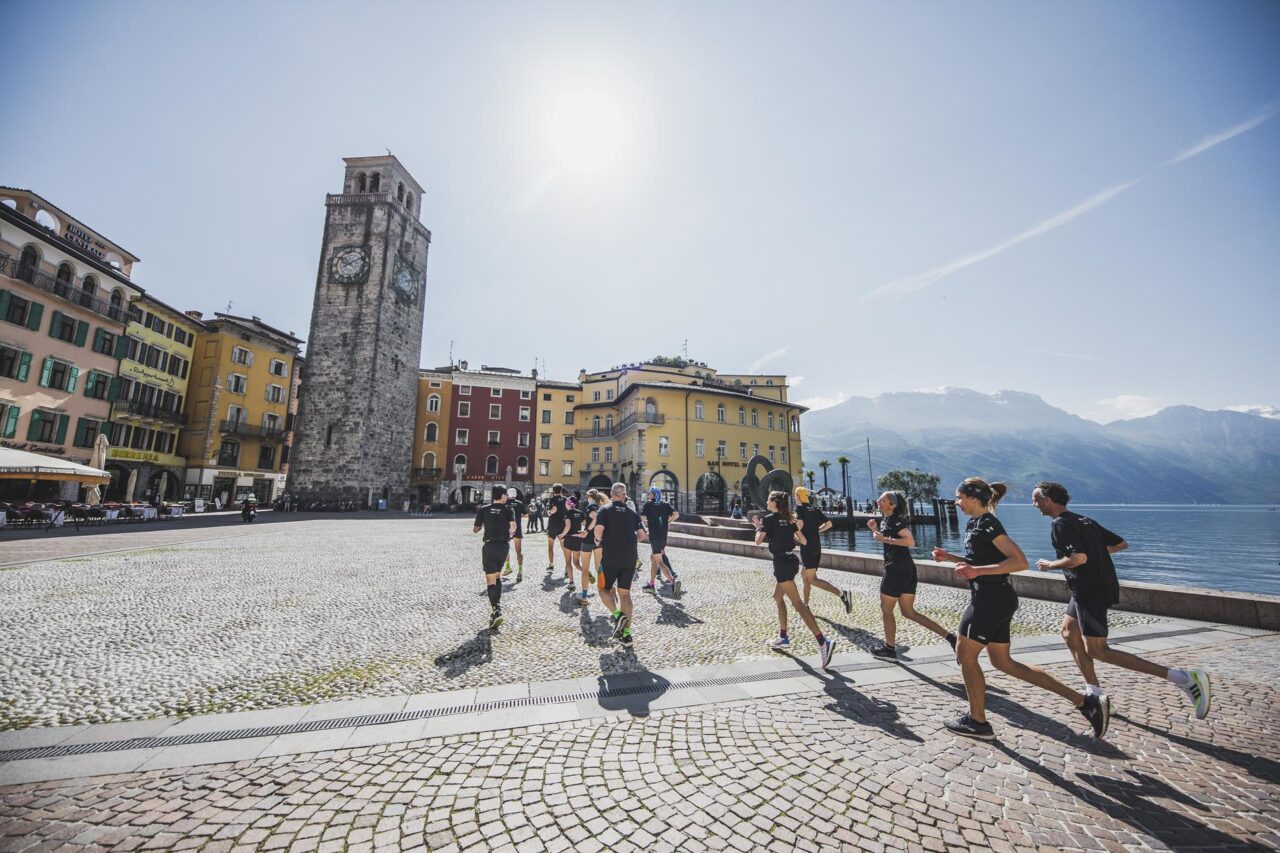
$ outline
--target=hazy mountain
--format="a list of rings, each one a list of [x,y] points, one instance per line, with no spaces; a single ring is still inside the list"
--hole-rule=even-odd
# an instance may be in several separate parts
[[[1039,479],[1060,480],[1083,502],[1266,503],[1280,501],[1280,420],[1244,412],[1203,410],[1185,406],[1171,407],[1149,417],[1101,425],[1051,406],[1034,394],[1004,391],[989,395],[967,389],[947,388],[937,392],[903,392],[850,400],[804,416],[805,467],[816,471],[821,484],[820,460],[849,456],[852,493],[859,496],[870,492],[865,443],[870,437],[873,472],[879,475],[892,468],[909,467],[939,473],[947,490],[965,476],[978,475],[1014,486],[1013,500],[1028,500],[1031,486]],[[839,489],[839,467],[834,465],[827,476],[832,487]]]

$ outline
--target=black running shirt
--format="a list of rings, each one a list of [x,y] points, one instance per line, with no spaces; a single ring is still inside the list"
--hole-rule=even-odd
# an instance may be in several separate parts
[[[601,564],[620,569],[632,567],[638,558],[638,542],[636,533],[642,527],[640,516],[622,502],[611,502],[609,506],[599,509],[596,516],[596,526],[602,530],[601,543],[602,551]]]
[[[1052,543],[1058,558],[1084,554],[1087,558],[1085,564],[1077,568],[1064,570],[1068,587],[1078,600],[1098,604],[1113,605],[1119,602],[1119,583],[1108,547],[1118,545],[1125,540],[1090,518],[1065,510],[1059,517],[1053,520],[1051,530]]]
[[[515,519],[510,507],[505,504],[494,504],[482,505],[478,508],[474,525],[483,528],[484,534],[484,543],[505,543],[509,541],[510,525]]]
[[[907,566],[913,563],[910,549],[905,546],[886,543],[882,543],[884,564],[886,568]],[[884,518],[879,527],[880,532],[884,537],[897,539],[908,525],[905,519],[899,514],[893,514]]]
[[[798,529],[795,519],[784,520],[776,513],[769,513],[763,518],[762,527],[770,552],[775,555],[782,555],[790,552],[797,546],[795,535]]]
[[[594,538],[594,529],[598,521],[599,512],[603,511],[603,508],[592,505],[584,512],[584,527],[586,534],[583,541],[590,543],[590,546],[593,550],[596,546]]]
[[[547,511],[550,524],[557,528],[562,527],[566,519],[565,499],[563,495],[553,495],[549,500],[547,504]],[[555,514],[551,514],[552,509],[556,510]]]
[[[643,506],[642,513],[647,525],[648,532],[651,539],[663,540],[667,537],[669,520],[675,511],[670,504],[662,500],[646,502]]]
[[[967,523],[964,541],[966,553],[966,560],[970,565],[979,566],[996,565],[1008,558],[994,544],[994,540],[1006,532],[1002,524],[993,513],[987,513],[971,519]],[[979,576],[969,581],[971,588],[976,589],[978,585],[995,580],[1004,580],[1007,576]]]
[[[515,521],[519,524],[522,518],[526,513],[526,509],[524,504],[518,500],[514,499],[508,499],[507,505],[511,510]]]
[[[806,539],[806,544],[800,547],[803,552],[817,552],[821,550],[821,542],[819,536],[819,527],[830,519],[816,506],[805,504],[796,507],[796,518],[803,523],[802,532]]]
[[[581,530],[584,519],[584,514],[578,508],[568,509],[562,506],[561,514],[556,517],[562,517],[567,526],[564,532],[566,539],[571,538]]]

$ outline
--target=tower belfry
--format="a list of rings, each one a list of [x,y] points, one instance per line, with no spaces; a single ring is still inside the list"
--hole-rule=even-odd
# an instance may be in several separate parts
[[[298,500],[387,500],[390,507],[410,498],[409,486],[430,232],[418,221],[424,191],[394,155],[347,158],[342,193],[326,195],[326,213],[302,387],[287,489]]]

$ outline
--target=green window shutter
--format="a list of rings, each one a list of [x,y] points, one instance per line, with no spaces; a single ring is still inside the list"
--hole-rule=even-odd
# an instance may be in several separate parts
[[[49,336],[55,337],[62,317],[62,312],[55,310],[52,314],[48,332]]]
[[[79,321],[77,324],[74,342],[76,346],[84,346],[90,325],[87,321]]]
[[[67,430],[69,422],[69,416],[64,414],[57,416],[57,420],[56,433],[53,441],[58,444],[62,444],[65,442]]]
[[[16,381],[21,382],[27,381],[29,373],[32,357],[32,353],[23,352],[20,359],[16,377]]]
[[[86,419],[82,418],[78,418],[77,422],[77,426],[73,440],[73,444],[78,447],[86,447],[84,439],[85,438],[84,434],[86,423]]]
[[[6,317],[10,301],[10,291],[0,289],[0,318]]]
[[[40,429],[41,415],[40,411],[33,411],[30,416],[29,429],[27,437],[27,441],[34,441],[38,439]]]
[[[75,366],[69,368],[69,376],[65,390],[70,393],[75,391],[76,386],[79,373],[79,371]]]
[[[0,435],[5,438],[14,438],[16,435],[18,420],[20,413],[20,409],[16,406],[11,405],[8,410],[6,422],[2,425],[2,432]]]
[[[116,402],[119,396],[121,381],[119,377],[111,377],[107,396],[108,402]]]
[[[42,370],[39,384],[43,387],[50,387],[49,384],[51,376],[51,372],[54,361],[51,357],[46,357],[43,362]]]
[[[32,302],[29,306],[27,321],[26,327],[30,330],[36,331],[40,328],[43,314],[43,307],[40,303]]]
[[[102,350],[103,335],[106,333],[106,329],[102,328],[96,328],[94,334],[94,338],[92,347],[95,352],[101,352]]]
[[[129,340],[126,336],[122,335],[117,338],[114,357],[118,360],[124,359],[128,352],[128,346]]]

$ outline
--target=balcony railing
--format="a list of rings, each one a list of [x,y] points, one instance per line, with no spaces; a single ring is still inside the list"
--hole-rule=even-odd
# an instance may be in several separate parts
[[[414,468],[412,472],[412,480],[416,482],[435,479],[441,477],[442,469],[437,466],[432,468]]]
[[[113,416],[132,416],[153,419],[176,425],[185,425],[187,421],[186,414],[152,404],[122,400],[114,403]]]
[[[365,204],[390,201],[390,192],[377,192],[375,193],[360,193],[326,194],[326,203],[332,205]]]
[[[282,427],[278,426],[272,427],[254,425],[241,421],[223,420],[221,424],[221,432],[249,436],[259,437],[271,440],[278,440],[283,439],[285,433]]]
[[[60,280],[55,277],[35,268],[24,270],[20,269],[20,263],[6,254],[0,254],[0,272],[27,283],[39,289],[123,324],[128,309],[123,305],[111,305],[108,301],[93,296],[79,289],[70,282]]]
[[[576,435],[578,439],[607,438],[617,436],[637,424],[656,425],[661,425],[665,423],[665,415],[645,412],[629,415],[610,427],[606,422],[599,425],[577,430]]]

